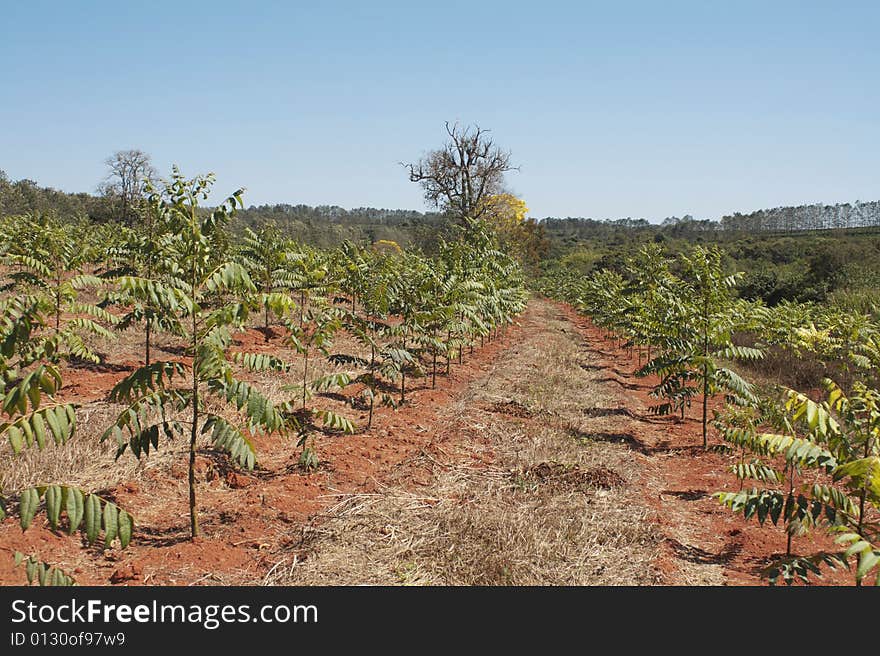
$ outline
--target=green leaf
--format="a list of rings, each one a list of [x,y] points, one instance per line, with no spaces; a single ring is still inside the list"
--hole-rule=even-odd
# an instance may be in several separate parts
[[[31,422],[33,429],[36,442],[40,450],[44,449],[46,440],[45,429],[45,425],[42,417],[39,413],[35,413],[32,417]]]
[[[37,489],[33,488],[29,488],[22,491],[20,498],[20,506],[19,510],[21,527],[24,531],[30,526],[40,503],[40,495]]]
[[[24,445],[24,437],[22,431],[15,426],[11,426],[5,430],[14,454],[18,455],[21,451]]]
[[[53,409],[52,409],[44,413],[46,423],[48,424],[54,440],[55,444],[58,445],[62,443],[66,434],[63,430]]]
[[[857,553],[870,550],[871,546],[870,543],[864,540],[858,540],[851,545],[844,553],[844,556],[848,558]]]
[[[101,526],[101,502],[98,496],[91,494],[85,499],[85,506],[84,515],[86,536],[89,544],[93,544],[97,540]]]
[[[37,410],[39,408],[41,400],[41,390],[39,385],[39,381],[33,381],[32,377],[29,376],[27,380],[28,385],[27,392],[33,410]]]
[[[69,533],[72,535],[79,527],[83,519],[85,510],[84,497],[83,493],[78,489],[69,487],[66,491],[66,509],[69,525]]]
[[[46,510],[50,525],[53,530],[57,528],[62,508],[62,488],[56,484],[48,487],[45,493]]]
[[[202,433],[211,432],[211,439],[215,447],[228,452],[231,458],[240,465],[252,470],[256,461],[256,453],[254,445],[240,430],[219,416],[211,415],[203,426]]]
[[[131,540],[133,528],[133,521],[130,515],[125,511],[120,509],[118,515],[118,535],[120,540],[120,544],[123,549],[127,547]]]
[[[118,534],[118,519],[119,515],[117,505],[110,503],[106,503],[104,507],[103,516],[103,521],[105,533],[105,548],[109,548],[112,542]]]
[[[880,563],[880,552],[869,550],[865,550],[860,555],[859,561],[856,572],[856,577],[859,581],[866,576],[870,571]]]

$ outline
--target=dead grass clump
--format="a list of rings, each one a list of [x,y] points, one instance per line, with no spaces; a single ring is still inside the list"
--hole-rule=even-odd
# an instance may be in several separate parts
[[[566,465],[562,463],[554,463],[542,462],[527,469],[512,473],[513,480],[518,485],[535,487],[539,485],[552,487],[557,490],[564,491],[575,491],[584,493],[596,489],[610,489],[624,485],[624,479],[616,472],[604,466],[599,466],[587,469],[582,469],[577,465]]]
[[[532,415],[531,411],[520,403],[512,400],[510,400],[503,402],[498,402],[494,403],[488,407],[489,411],[494,413],[501,414],[513,417],[524,418],[530,418]]]

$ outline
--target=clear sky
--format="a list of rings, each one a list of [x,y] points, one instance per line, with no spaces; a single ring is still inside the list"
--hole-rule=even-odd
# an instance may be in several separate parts
[[[187,173],[215,171],[218,194],[247,186],[246,204],[282,202],[424,209],[421,194],[399,165],[443,144],[445,119],[488,127],[522,170],[509,176],[509,186],[526,200],[534,216],[645,217],[656,221],[671,215],[716,218],[728,212],[794,204],[878,199],[880,190],[880,2],[732,1],[434,2],[260,2],[119,2],[29,2],[4,2],[0,60],[0,166],[12,179],[27,178],[68,191],[93,191],[104,174],[103,160],[116,149],[137,148],[148,151],[163,174],[176,162]]]

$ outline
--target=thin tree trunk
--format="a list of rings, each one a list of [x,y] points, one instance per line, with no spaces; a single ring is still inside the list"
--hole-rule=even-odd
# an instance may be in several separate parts
[[[863,528],[865,508],[867,493],[867,481],[863,487],[860,495],[859,516],[857,527],[857,532],[861,537]],[[869,437],[866,441],[863,457],[867,459],[870,455],[871,447],[871,440]],[[861,579],[856,579],[856,587],[861,587],[862,585]]]
[[[436,388],[437,361],[437,348],[435,343],[432,347],[433,358],[432,359],[432,389]],[[436,343],[436,328],[434,328],[432,334],[432,338]]]
[[[704,364],[703,371],[703,388],[702,411],[702,428],[703,448],[708,449],[707,432],[707,421],[708,399],[708,389],[709,385],[708,376],[708,365]]]
[[[60,287],[61,281],[60,277],[56,279],[56,286],[55,319],[55,334],[59,334],[60,330],[61,299],[61,294]]]
[[[152,279],[152,266],[154,254],[153,249],[153,226],[152,219],[148,219],[148,231],[150,248],[147,253],[146,274],[146,279]],[[151,326],[150,319],[154,309],[148,306],[146,317],[145,334],[145,365],[149,367],[150,361],[150,348]]]
[[[269,305],[268,300],[264,304],[264,342],[267,343],[269,342]],[[268,292],[264,290],[264,294]]]
[[[191,530],[191,537],[194,539],[200,535],[200,528],[198,522],[196,499],[195,478],[196,445],[198,426],[198,384],[196,375],[194,371],[193,378],[193,405],[192,422],[190,442],[188,476],[189,496],[189,507]]]
[[[451,365],[451,353],[452,351],[449,345],[451,338],[451,331],[447,331],[446,348],[446,373],[447,377],[450,373]]]
[[[188,482],[189,490],[189,507],[191,530],[191,537],[194,539],[200,535],[200,529],[198,521],[195,480],[196,443],[198,434],[199,404],[198,389],[198,363],[194,360],[192,367],[192,421],[189,451]],[[198,358],[197,314],[193,311],[192,324],[192,341],[194,358]],[[192,298],[194,302],[196,297],[195,288],[195,276],[193,271]]]
[[[708,369],[709,337],[708,333],[709,327],[709,314],[708,299],[704,299],[704,315],[705,325],[703,337],[703,355],[704,359],[703,370],[703,389],[702,412],[702,426],[703,448],[708,449],[707,430],[707,420],[708,398],[709,385],[708,376]]]
[[[795,469],[793,465],[789,465],[790,470],[789,475],[789,496],[793,496],[794,484],[794,479]],[[786,556],[791,556],[792,537],[792,533],[790,525],[786,527],[787,529],[787,539]]]
[[[406,378],[405,367],[405,362],[401,368],[401,397],[400,402],[402,405],[405,401],[405,382]],[[403,350],[406,351],[407,347],[407,341],[404,336],[403,346]]]
[[[308,347],[307,345],[303,355],[304,359],[303,381],[302,398],[302,407],[304,410],[306,406],[307,396],[307,383],[308,361]]]

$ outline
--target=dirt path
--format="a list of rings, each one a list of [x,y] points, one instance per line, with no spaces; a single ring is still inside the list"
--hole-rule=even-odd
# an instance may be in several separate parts
[[[535,298],[514,328],[476,351],[431,390],[429,379],[420,379],[402,409],[380,408],[371,431],[349,436],[325,436],[317,443],[323,465],[311,474],[296,466],[298,451],[289,439],[259,438],[260,468],[252,474],[234,470],[204,451],[197,462],[204,538],[188,540],[184,460],[173,450],[119,472],[110,455],[91,444],[76,446],[59,456],[58,471],[111,482],[101,492],[131,511],[138,521],[135,539],[125,552],[83,547],[78,538],[54,533],[44,524],[22,533],[11,517],[0,526],[0,584],[22,583],[23,571],[13,569],[11,551],[33,553],[72,572],[81,583],[174,584],[565,584],[757,584],[765,557],[784,548],[784,533],[750,525],[719,506],[710,493],[736,485],[724,457],[699,449],[699,425],[693,418],[680,422],[646,416],[650,381],[633,378],[636,361],[601,339],[600,332],[566,306]],[[109,414],[96,399],[117,380],[109,375],[82,382],[92,396],[84,421],[105,422]]]
[[[662,580],[654,563],[658,554],[657,536],[639,492],[643,456],[632,453],[626,445],[585,438],[589,434],[607,434],[608,417],[585,415],[584,407],[606,407],[613,399],[589,371],[589,353],[571,318],[554,303],[535,298],[521,318],[516,340],[444,408],[439,421],[431,427],[435,439],[414,457],[399,464],[376,492],[347,495],[300,530],[292,531],[290,547],[271,554],[275,562],[267,579],[280,584],[615,585],[653,584]]]

